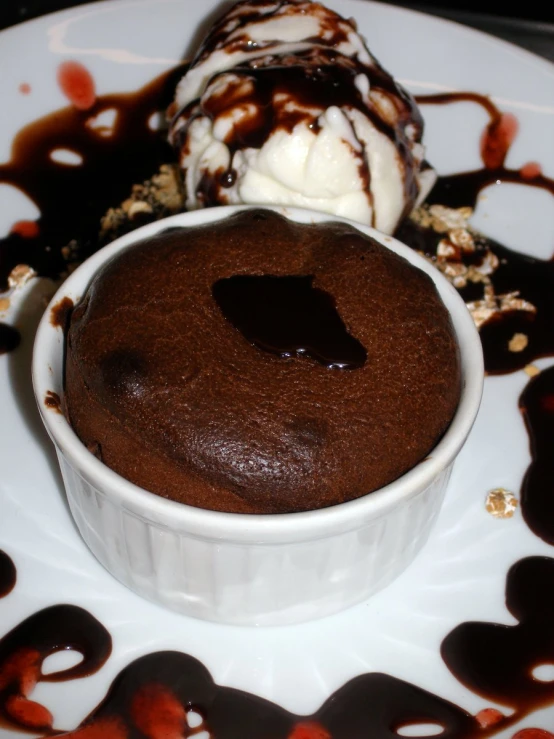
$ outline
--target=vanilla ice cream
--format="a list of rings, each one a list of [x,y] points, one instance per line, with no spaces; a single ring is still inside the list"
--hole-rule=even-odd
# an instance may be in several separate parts
[[[186,74],[178,84],[170,112],[170,140],[177,151],[184,176],[187,209],[224,204],[277,204],[310,208],[349,218],[391,234],[400,220],[428,193],[435,176],[423,159],[425,153],[421,142],[423,122],[414,100],[379,64],[369,51],[354,24],[318,3],[301,0],[248,0],[237,4],[211,28]]]

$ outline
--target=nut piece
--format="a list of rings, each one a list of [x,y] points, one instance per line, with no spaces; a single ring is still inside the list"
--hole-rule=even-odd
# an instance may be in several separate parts
[[[36,274],[30,266],[23,264],[19,264],[13,268],[8,277],[8,282],[9,288],[13,289],[24,285]]]
[[[178,167],[171,164],[164,164],[153,177],[141,184],[133,185],[130,196],[117,207],[109,209],[101,220],[100,241],[105,244],[110,241],[140,225],[180,212],[184,209],[184,202],[183,185]]]
[[[536,312],[536,307],[521,297],[518,291],[496,295],[492,277],[500,265],[499,259],[491,249],[488,240],[470,226],[469,220],[473,212],[472,207],[454,209],[436,204],[431,206],[421,205],[410,214],[410,219],[420,226],[431,229],[442,237],[438,242],[435,256],[423,255],[458,289],[464,288],[470,283],[483,285],[482,298],[466,302],[468,308],[478,329],[490,320],[502,313],[515,311]],[[521,352],[525,347],[519,338],[510,351]]]
[[[508,347],[511,352],[521,352],[527,347],[528,343],[528,338],[526,334],[520,333],[515,333],[512,338],[509,342]]]
[[[539,372],[541,371],[537,366],[532,364],[529,364],[524,367],[524,372],[531,378],[536,376],[541,373]]]
[[[473,301],[466,303],[469,310],[472,315],[475,324],[478,329],[492,317],[505,312],[520,311],[535,313],[537,308],[527,301],[519,298],[519,292],[516,291],[502,295],[495,295],[493,285],[486,285],[484,292],[484,299]]]
[[[497,488],[490,491],[487,496],[485,505],[487,512],[496,518],[512,518],[518,505],[517,499],[513,493],[503,488]]]

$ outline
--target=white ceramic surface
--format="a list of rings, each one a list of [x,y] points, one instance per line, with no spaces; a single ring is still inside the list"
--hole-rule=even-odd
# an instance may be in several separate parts
[[[412,561],[426,541],[440,509],[453,464],[475,421],[481,398],[483,382],[483,362],[480,338],[461,296],[431,264],[397,240],[364,226],[357,227],[431,276],[451,316],[460,351],[463,389],[456,414],[442,439],[420,464],[386,487],[360,499],[322,510],[286,515],[238,515],[199,510],[142,491],[115,474],[88,452],[57,408],[49,407],[44,400],[53,393],[63,397],[63,331],[51,321],[51,312],[68,299],[77,305],[97,271],[119,251],[171,226],[191,227],[217,221],[244,209],[232,206],[181,214],[140,228],[105,247],[73,272],[54,295],[40,323],[35,340],[32,371],[34,391],[43,420],[56,447],[72,514],[84,539],[102,564],[122,582],[139,594],[186,615],[223,623],[255,626],[291,624],[327,616],[368,598],[396,578]],[[312,223],[344,219],[292,208],[274,208],[293,221]]]
[[[111,681],[134,657],[161,649],[180,649],[204,661],[218,683],[248,690],[300,713],[310,713],[353,675],[379,670],[414,683],[460,705],[474,713],[490,704],[462,686],[449,672],[439,654],[441,639],[463,620],[480,620],[514,624],[504,604],[505,574],[512,563],[526,555],[554,555],[554,550],[529,532],[519,512],[510,520],[497,520],[485,513],[484,500],[489,489],[503,485],[517,494],[529,461],[528,440],[516,402],[528,379],[524,372],[486,379],[480,414],[454,469],[436,527],[416,560],[396,581],[368,601],[325,619],[292,627],[254,629],[215,625],[173,614],[136,596],[106,573],[83,543],[66,506],[54,451],[39,418],[30,383],[31,337],[42,308],[41,293],[51,293],[51,286],[34,283],[16,320],[27,330],[25,343],[11,356],[0,357],[0,512],[0,546],[10,553],[18,568],[18,585],[0,604],[0,635],[40,608],[56,603],[79,603],[106,624],[114,639],[114,652],[100,673],[62,685],[41,683],[32,697],[54,711],[57,727],[72,728],[103,698]],[[135,89],[181,57],[198,22],[215,4],[183,0],[112,0],[45,18],[0,34],[0,95],[4,104],[0,121],[0,158],[8,159],[11,139],[23,124],[66,103],[55,81],[57,65],[68,58],[79,59],[93,71],[99,92]],[[456,89],[490,93],[500,107],[518,117],[521,130],[509,153],[508,165],[516,167],[530,160],[540,162],[546,174],[554,177],[554,71],[549,63],[480,33],[423,15],[359,0],[333,0],[330,4],[346,15],[354,15],[378,58],[416,93]],[[512,247],[547,259],[552,255],[554,239],[554,206],[549,194],[503,185],[489,188],[474,219],[484,231]],[[442,173],[480,166],[478,144],[485,118],[481,111],[466,103],[426,109],[428,157]],[[6,232],[13,221],[36,215],[36,208],[0,187],[0,226]],[[520,723],[553,730],[554,707],[549,707]],[[32,95],[22,96],[17,88],[22,81],[32,85]],[[0,729],[1,739],[20,737],[16,732]],[[546,358],[535,363],[543,368],[554,363]],[[499,737],[511,739],[517,726]]]

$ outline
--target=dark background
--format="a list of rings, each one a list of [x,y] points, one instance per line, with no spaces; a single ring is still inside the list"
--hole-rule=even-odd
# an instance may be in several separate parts
[[[393,0],[379,0],[388,4],[393,4],[441,16],[473,27],[519,45],[554,62],[554,0],[522,0],[514,4],[501,0],[423,0],[417,1]],[[83,4],[84,0],[0,0],[0,29],[58,10]],[[114,0],[99,0],[103,2],[111,2]]]

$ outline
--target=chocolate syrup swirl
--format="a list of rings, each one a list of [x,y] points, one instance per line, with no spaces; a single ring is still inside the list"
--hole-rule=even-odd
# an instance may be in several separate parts
[[[11,558],[2,550],[0,550],[0,599],[6,596],[11,592],[15,585],[16,581],[16,568]]]
[[[114,681],[105,699],[72,736],[83,737],[107,735],[132,739],[167,736],[192,736],[203,731],[218,739],[348,739],[369,736],[384,739],[398,739],[397,729],[429,722],[443,728],[441,736],[447,739],[468,739],[479,734],[479,725],[475,718],[456,706],[415,686],[384,674],[372,673],[354,678],[335,693],[311,716],[294,715],[273,703],[243,691],[216,685],[205,667],[191,656],[178,652],[158,652],[140,658],[124,669]],[[196,714],[195,729],[189,728],[188,719],[192,713]]]
[[[456,627],[444,640],[441,649],[442,656],[453,675],[468,688],[486,699],[509,707],[514,711],[513,715],[500,720],[494,727],[499,730],[511,725],[533,711],[550,704],[554,701],[554,681],[537,678],[532,672],[542,665],[554,663],[554,559],[543,557],[529,557],[514,564],[509,570],[506,589],[506,606],[519,623],[513,626],[481,622],[468,622]]]
[[[488,97],[472,92],[458,92],[416,96],[416,102],[421,105],[437,105],[454,104],[460,102],[472,102],[483,108],[490,118],[481,138],[480,153],[485,168],[441,177],[430,202],[437,202],[454,207],[469,205],[474,206],[478,195],[483,188],[491,184],[508,182],[527,185],[547,190],[554,195],[554,181],[544,176],[539,165],[534,162],[528,163],[518,170],[505,168],[505,160],[512,144],[518,133],[518,121],[512,114],[501,112]]]
[[[554,701],[554,682],[534,677],[533,669],[554,662],[554,558],[530,557],[514,564],[507,575],[506,606],[519,623],[515,626],[470,621],[455,628],[444,640],[440,651],[448,667],[463,684],[483,697],[513,709],[511,716],[490,707],[473,716],[461,708],[414,685],[382,673],[365,673],[351,680],[329,697],[312,716],[296,715],[271,702],[240,690],[219,686],[199,661],[184,653],[172,651],[151,653],[134,661],[118,674],[104,699],[71,735],[75,739],[140,739],[167,736],[192,736],[205,732],[216,739],[346,739],[369,736],[384,739],[397,739],[399,731],[432,725],[444,739],[483,739],[511,726],[536,709]],[[28,618],[0,641],[0,719],[7,725],[52,734],[52,717],[45,707],[31,700],[31,692],[38,681],[56,682],[81,677],[99,669],[110,654],[111,642],[108,632],[89,614],[78,607],[61,605],[48,608]],[[41,666],[47,656],[62,649],[73,649],[83,654],[83,661],[72,668],[43,676]]]
[[[497,310],[480,328],[487,374],[500,374],[515,371],[524,367],[536,358],[554,354],[554,261],[537,259],[509,249],[495,241],[476,234],[474,251],[455,255],[455,259],[467,267],[479,267],[492,252],[497,261],[497,266],[489,277],[494,296],[514,295],[529,304],[529,309]],[[546,190],[554,194],[554,180],[545,177],[536,163],[528,163],[518,170],[507,169],[503,164],[517,131],[517,122],[512,116],[501,113],[487,97],[473,93],[449,93],[445,94],[416,97],[418,104],[446,104],[469,101],[479,104],[488,113],[490,120],[481,139],[481,154],[484,164],[483,169],[440,177],[426,201],[427,205],[439,204],[452,208],[468,206],[473,208],[482,189],[494,182],[513,182]],[[437,262],[437,247],[445,235],[406,218],[399,227],[395,235],[431,260]],[[470,282],[457,289],[467,302],[486,299],[486,282]],[[517,333],[525,337],[524,347],[514,352],[509,342]]]
[[[367,352],[360,342],[349,334],[337,310],[334,299],[330,294],[312,285],[314,276],[252,276],[239,275],[217,281],[212,288],[214,297],[224,315],[244,336],[251,343],[264,350],[282,357],[301,356],[309,357],[329,368],[336,369],[355,369],[363,366],[367,358]]]
[[[37,682],[60,682],[87,676],[99,670],[111,654],[111,638],[108,632],[91,614],[79,607],[70,605],[56,605],[37,612],[22,622],[0,640],[0,724],[34,731],[51,732],[53,719],[48,709],[30,699],[32,692]],[[48,656],[63,650],[73,650],[82,654],[82,661],[70,668],[47,674],[42,673],[43,662]]]
[[[99,248],[100,219],[110,207],[115,207],[130,194],[133,185],[142,182],[156,173],[160,165],[171,160],[173,154],[162,133],[150,127],[151,117],[165,109],[173,94],[175,82],[183,72],[182,66],[157,78],[136,93],[116,94],[93,97],[87,91],[87,109],[72,106],[54,112],[22,128],[13,140],[10,161],[0,166],[0,183],[11,185],[25,193],[40,210],[39,220],[14,223],[11,233],[0,241],[0,291],[7,289],[7,277],[17,264],[29,264],[39,275],[56,279],[67,271],[69,263],[79,262]],[[59,161],[51,155],[60,150],[68,150],[82,158],[82,163],[73,165]],[[96,123],[99,116],[110,111],[116,116],[112,127],[106,127]]]
[[[549,544],[554,545],[554,372],[554,367],[550,367],[532,379],[521,394],[519,404],[529,436],[532,461],[524,477],[521,489],[521,503],[523,518],[534,533]]]

